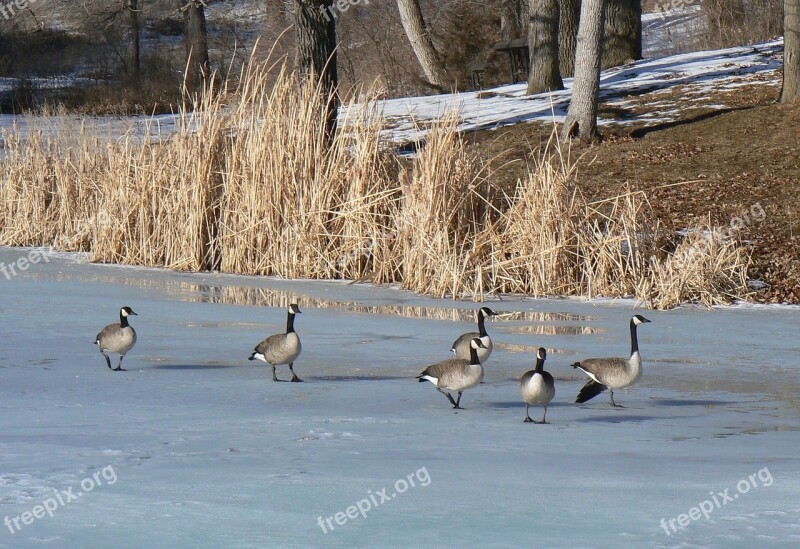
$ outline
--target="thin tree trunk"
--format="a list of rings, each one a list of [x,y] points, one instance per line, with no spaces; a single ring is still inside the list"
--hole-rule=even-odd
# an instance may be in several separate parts
[[[598,139],[597,122],[604,22],[604,0],[582,0],[576,57],[575,74],[571,99],[567,115],[562,130],[562,138],[566,140],[577,135],[581,141],[588,142]]]
[[[428,29],[425,24],[418,0],[397,0],[401,22],[415,54],[429,82],[440,89],[449,89],[449,79],[440,55],[435,48]]]
[[[336,48],[337,44],[334,0],[295,0],[295,21],[298,69],[304,74],[320,83],[321,99],[324,103],[324,110],[326,135],[329,144],[336,131],[339,100],[338,95],[338,77]]]
[[[789,103],[800,99],[800,0],[784,0],[784,40],[783,83],[780,98],[781,103]]]
[[[521,10],[521,0],[499,0],[500,4],[500,13],[501,35],[503,40],[509,40],[521,37],[523,33],[523,22]]]
[[[563,89],[563,84],[559,70],[559,47],[558,43],[559,23],[559,7],[558,0],[530,0],[528,40],[530,55],[530,72],[528,76],[527,94],[531,94]]]
[[[574,70],[581,0],[561,0],[560,4],[559,27],[559,64],[562,77],[568,77],[573,76]]]
[[[126,16],[128,23],[128,27],[130,35],[130,43],[129,58],[128,62],[130,74],[134,80],[138,80],[140,71],[140,29],[139,6],[139,0],[126,0]]]
[[[188,92],[196,91],[205,85],[211,73],[208,49],[208,39],[204,5],[200,0],[190,0],[185,6],[184,20],[185,24],[185,47],[187,63],[187,71],[185,79]]]
[[[641,0],[606,0],[606,15],[603,60],[603,67],[607,68],[621,65],[642,58],[642,51]]]

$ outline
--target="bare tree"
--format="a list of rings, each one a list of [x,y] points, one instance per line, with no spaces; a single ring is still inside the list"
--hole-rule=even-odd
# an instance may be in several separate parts
[[[338,78],[336,52],[336,25],[334,0],[294,0],[294,16],[296,36],[298,70],[319,82],[325,114],[326,132],[329,144],[336,131],[338,107]]]
[[[577,135],[583,142],[590,142],[599,137],[597,129],[597,120],[599,96],[599,84],[601,67],[604,21],[604,0],[582,0],[575,67],[575,75],[571,99],[567,115],[562,130],[562,138],[566,140]]]
[[[211,75],[208,47],[208,38],[204,0],[189,0],[183,5],[185,30],[184,42],[187,62],[186,67],[185,85],[188,91],[195,91],[204,85]]]
[[[523,17],[522,0],[499,0],[501,36],[503,40],[509,40],[519,38],[523,32]]]
[[[566,77],[573,76],[576,52],[578,27],[581,4],[581,0],[560,0],[559,29],[559,64],[562,77]]]
[[[607,68],[624,64],[642,58],[642,34],[641,17],[642,11],[641,0],[606,0],[605,15],[605,29],[603,59],[602,65]]]
[[[429,82],[438,88],[446,90],[449,86],[449,79],[440,54],[435,48],[428,28],[425,23],[418,0],[397,0],[398,7],[402,24],[416,56]]]
[[[780,99],[781,103],[790,103],[800,99],[800,0],[784,0],[784,42],[783,81]]]
[[[131,76],[138,81],[141,66],[140,57],[140,4],[139,0],[126,0],[125,6],[127,23],[130,40],[130,45],[128,65]]]
[[[563,89],[563,84],[559,69],[559,47],[558,43],[559,25],[559,7],[558,0],[530,0],[528,36],[528,41],[530,53],[530,72],[528,76],[527,94],[531,94]]]

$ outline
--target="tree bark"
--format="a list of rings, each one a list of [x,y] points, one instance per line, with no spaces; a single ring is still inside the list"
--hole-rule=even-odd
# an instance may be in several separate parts
[[[784,42],[783,80],[780,98],[780,103],[789,103],[800,99],[800,0],[784,0]]]
[[[558,43],[559,25],[559,7],[558,0],[530,0],[528,39],[530,54],[530,72],[528,76],[527,94],[531,94],[563,89],[563,84],[559,69],[559,47]]]
[[[295,22],[298,71],[319,83],[324,109],[326,134],[329,144],[336,132],[339,101],[338,94],[338,77],[336,48],[337,44],[336,33],[336,8],[333,0],[295,0]]]
[[[603,60],[602,67],[607,68],[621,65],[642,58],[642,51],[641,0],[606,0],[605,15],[606,14]]]
[[[415,54],[429,82],[435,86],[444,90],[449,88],[450,82],[439,53],[435,48],[428,29],[425,24],[418,0],[397,0],[401,22]]]
[[[576,135],[581,141],[590,142],[598,138],[597,121],[604,22],[604,0],[582,0],[576,57],[575,72],[571,101],[561,134],[564,141]]]
[[[187,91],[192,92],[196,91],[205,85],[211,73],[208,49],[208,39],[204,5],[200,0],[189,0],[184,7],[185,39],[185,51],[187,60],[185,82]]]
[[[131,77],[135,80],[138,80],[140,72],[140,28],[139,5],[139,0],[126,0],[126,16],[130,37],[130,46],[128,64]]]
[[[562,0],[560,4],[559,27],[559,64],[562,77],[568,77],[573,76],[574,71],[581,0]]]
[[[509,40],[521,37],[523,33],[523,23],[521,5],[521,0],[499,0],[500,6],[500,15],[501,35],[503,40]]]

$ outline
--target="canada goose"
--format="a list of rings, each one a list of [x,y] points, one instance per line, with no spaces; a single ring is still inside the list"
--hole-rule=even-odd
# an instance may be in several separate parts
[[[294,321],[295,315],[301,313],[297,304],[291,304],[288,309],[286,332],[269,336],[256,346],[248,360],[261,360],[270,364],[273,370],[273,382],[281,381],[276,377],[276,365],[288,364],[292,377],[291,382],[302,382],[293,369],[293,363],[299,355],[302,349],[300,339],[294,329]]]
[[[528,371],[521,377],[520,386],[523,399],[526,404],[526,417],[524,422],[529,422],[545,424],[547,406],[553,398],[555,394],[554,380],[551,374],[543,369],[544,364],[546,357],[546,349],[541,347],[537,350],[537,358],[535,369]],[[529,413],[529,405],[535,405],[541,403],[544,407],[544,413],[541,423],[531,419]]]
[[[498,314],[487,307],[482,307],[477,313],[477,318],[479,331],[465,333],[455,340],[452,346],[451,351],[460,359],[469,360],[471,355],[470,341],[475,338],[480,338],[483,345],[478,352],[478,358],[482,365],[489,357],[493,349],[493,343],[486,330],[485,325],[485,318],[488,316],[495,316]]]
[[[108,325],[101,330],[97,335],[94,343],[98,346],[101,353],[105,358],[109,369],[113,371],[127,371],[120,366],[126,353],[135,345],[137,338],[135,330],[129,325],[127,317],[131,315],[138,315],[130,307],[126,306],[120,309],[120,322]],[[112,368],[108,352],[119,354],[119,362],[117,368]]]
[[[575,403],[583,403],[596,396],[606,389],[610,389],[610,405],[617,407],[622,407],[614,402],[613,390],[627,387],[637,383],[641,376],[641,360],[638,347],[637,325],[652,322],[640,315],[634,315],[630,322],[631,346],[631,358],[592,358],[580,361],[572,364],[573,368],[579,368],[591,378],[580,391],[576,399]]]
[[[419,382],[429,381],[435,385],[438,391],[444,394],[453,405],[453,409],[461,409],[460,404],[462,392],[481,383],[484,371],[477,354],[479,349],[486,348],[478,337],[471,339],[470,346],[470,359],[451,358],[427,367],[417,378]],[[455,401],[448,391],[458,391],[458,397]]]

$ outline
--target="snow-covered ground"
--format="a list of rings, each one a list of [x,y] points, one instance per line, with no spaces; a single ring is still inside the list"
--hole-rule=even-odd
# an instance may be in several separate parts
[[[646,122],[655,124],[678,120],[688,106],[721,109],[728,107],[717,99],[711,99],[713,95],[749,84],[774,85],[781,65],[782,39],[757,45],[681,54],[655,59],[648,59],[603,71],[601,76],[600,101],[606,107],[615,107],[613,115],[607,115],[601,110],[598,121],[600,125],[624,125]],[[381,102],[382,111],[388,122],[387,138],[399,142],[416,141],[423,137],[430,124],[451,112],[458,112],[461,120],[460,130],[489,129],[526,122],[563,122],[571,94],[572,78],[564,80],[565,89],[557,92],[526,96],[526,84],[520,83],[477,92],[386,100]],[[639,104],[642,96],[647,94],[651,97],[646,114],[623,116],[619,114]],[[681,107],[676,109],[675,100],[664,95],[663,102],[658,95],[672,93],[680,87]]]
[[[394,289],[334,282],[304,282],[87,264],[79,255],[31,255],[29,250],[0,248],[0,509],[0,547],[499,547],[797,547],[800,542],[800,482],[798,308],[741,306],[711,311],[689,307],[666,312],[638,311],[654,321],[639,329],[645,376],[632,390],[614,395],[624,409],[611,409],[605,394],[586,405],[571,404],[584,379],[568,365],[585,356],[626,355],[633,303],[503,299],[488,304],[506,316],[487,325],[497,346],[486,368],[485,384],[465,393],[458,413],[428,384],[413,379],[426,365],[447,357],[452,340],[473,327],[474,304],[433,300]],[[296,324],[304,349],[295,366],[305,384],[273,383],[269,367],[245,360],[255,343],[285,325],[285,306],[295,300],[302,308]],[[533,364],[537,346],[549,349],[546,367],[556,378],[556,396],[548,412],[549,425],[526,424],[516,379]],[[128,372],[110,372],[92,342],[99,328],[116,320],[121,305],[133,306],[139,341],[124,361]],[[21,270],[20,258],[39,260]]]
[[[706,21],[699,3],[691,4],[692,0],[672,0],[663,4],[665,9],[642,14],[642,54],[645,59],[657,58],[690,51],[696,44],[697,40],[706,30]]]

